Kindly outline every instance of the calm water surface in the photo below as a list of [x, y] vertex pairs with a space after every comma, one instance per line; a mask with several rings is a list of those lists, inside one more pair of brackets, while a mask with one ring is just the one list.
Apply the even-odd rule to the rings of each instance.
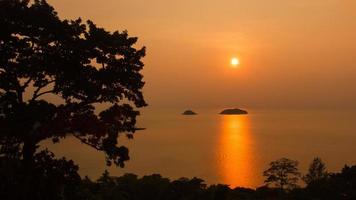
[[356, 164], [356, 112], [351, 111], [303, 110], [274, 111], [262, 110], [250, 110], [250, 115], [238, 116], [223, 116], [216, 114], [221, 110], [195, 110], [201, 114], [194, 116], [182, 116], [179, 111], [161, 111], [145, 110], [139, 120], [139, 126], [147, 129], [136, 133], [134, 140], [129, 140], [124, 137], [119, 138], [120, 143], [129, 147], [131, 160], [127, 163], [124, 169], [113, 167], [106, 167], [103, 154], [81, 144], [76, 139], [69, 137], [59, 144], [54, 145], [46, 142], [47, 146], [59, 156], [65, 156], [76, 161], [80, 166], [80, 173], [95, 179], [99, 177], [106, 168], [113, 175], [121, 175], [125, 173], [134, 173], [141, 176], [156, 173], [174, 179], [182, 177], [200, 177], [210, 184], [223, 183], [232, 186], [257, 187], [263, 184], [262, 171], [267, 168], [270, 161], [283, 157], [299, 160], [301, 172], [305, 172], [311, 160], [316, 156], [321, 157], [326, 163], [329, 171], [336, 171], [341, 169], [344, 164]]

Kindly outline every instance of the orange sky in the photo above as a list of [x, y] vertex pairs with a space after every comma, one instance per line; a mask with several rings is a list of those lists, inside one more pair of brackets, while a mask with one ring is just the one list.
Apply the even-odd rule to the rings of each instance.
[[[276, 0], [159, 0], [48, 0], [56, 9], [62, 18], [77, 18], [90, 19], [109, 30], [128, 30], [130, 35], [139, 37], [140, 44], [147, 46], [147, 55], [144, 61], [146, 65], [144, 72], [146, 84], [144, 91], [148, 103], [153, 107], [195, 108], [200, 107], [224, 107], [235, 106], [252, 108], [257, 107], [273, 108], [278, 107], [356, 107], [356, 0], [300, 0], [296, 1]], [[242, 65], [237, 69], [231, 69], [230, 64], [231, 56], [238, 56]]]

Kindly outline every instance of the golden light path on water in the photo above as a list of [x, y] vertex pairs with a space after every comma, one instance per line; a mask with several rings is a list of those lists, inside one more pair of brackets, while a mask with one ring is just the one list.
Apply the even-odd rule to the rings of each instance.
[[217, 151], [218, 159], [218, 170], [221, 174], [219, 175], [222, 177], [223, 183], [228, 185], [231, 187], [241, 186], [246, 187], [252, 187], [256, 186], [255, 174], [252, 174], [255, 172], [254, 167], [255, 167], [253, 155], [253, 140], [252, 135], [249, 131], [249, 120], [248, 116], [242, 115], [227, 115], [221, 117], [221, 128], [220, 137], [218, 143], [218, 153]]

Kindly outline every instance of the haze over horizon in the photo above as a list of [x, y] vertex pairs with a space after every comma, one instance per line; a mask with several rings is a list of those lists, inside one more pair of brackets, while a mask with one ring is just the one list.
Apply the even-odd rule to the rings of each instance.
[[[129, 35], [139, 37], [138, 47], [147, 46], [144, 74], [146, 83], [144, 93], [149, 106], [184, 107], [237, 106], [246, 107], [339, 108], [356, 107], [355, 77], [356, 73], [356, 1], [348, 0], [305, 0], [293, 1], [273, 0], [269, 1], [259, 0], [244, 1], [240, 0], [199, 0], [193, 1], [185, 0], [177, 1], [153, 0], [148, 3], [142, 0], [127, 1], [119, 0], [96, 1], [92, 0], [47, 0], [55, 8], [61, 18], [73, 19], [80, 17], [92, 20], [100, 26], [112, 30], [128, 30]], [[233, 56], [238, 57], [241, 63], [238, 69], [231, 68], [230, 61]]]

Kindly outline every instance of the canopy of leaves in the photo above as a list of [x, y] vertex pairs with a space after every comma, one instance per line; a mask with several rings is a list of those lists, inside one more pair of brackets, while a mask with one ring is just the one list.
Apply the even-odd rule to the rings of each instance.
[[304, 181], [309, 185], [327, 178], [329, 174], [328, 173], [326, 170], [326, 166], [325, 165], [321, 159], [317, 157], [316, 159], [315, 157], [309, 167], [308, 172], [303, 178]]
[[[0, 0], [0, 128], [0, 156], [23, 158], [32, 158], [40, 141], [47, 139], [51, 139], [56, 142], [69, 135], [76, 137], [84, 143], [98, 150], [105, 152], [108, 164], [114, 163], [123, 167], [125, 161], [129, 159], [127, 148], [118, 145], [117, 139], [120, 133], [131, 133], [135, 132], [136, 116], [140, 113], [134, 109], [146, 106], [142, 93], [144, 84], [141, 72], [144, 66], [140, 59], [145, 56], [145, 48], [138, 49], [134, 48], [137, 38], [128, 36], [127, 32], [110, 32], [98, 27], [91, 21], [84, 22], [80, 19], [72, 20], [64, 20], [60, 19], [54, 9], [44, 0], [36, 0], [31, 3], [27, 0]], [[103, 103], [109, 105], [105, 110], [99, 113], [93, 105]], [[55, 103], [55, 97], [59, 99], [61, 103]]]
[[263, 174], [266, 178], [265, 182], [268, 186], [268, 184], [273, 184], [279, 188], [281, 189], [290, 188], [295, 188], [297, 185], [298, 179], [299, 181], [300, 174], [298, 170], [298, 162], [296, 161], [291, 160], [287, 158], [282, 158], [277, 160], [270, 163], [270, 168], [263, 172]]

